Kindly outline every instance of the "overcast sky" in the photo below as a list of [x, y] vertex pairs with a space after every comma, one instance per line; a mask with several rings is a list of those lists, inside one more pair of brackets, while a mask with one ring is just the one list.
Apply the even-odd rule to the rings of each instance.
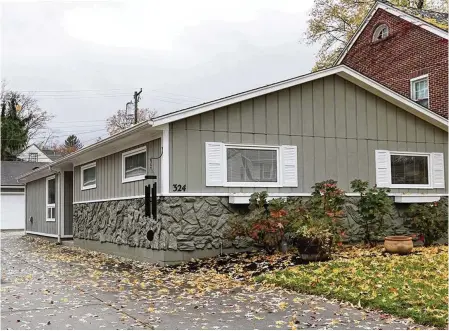
[[307, 17], [312, 5], [312, 0], [280, 0], [174, 1], [161, 1], [47, 2], [3, 3], [1, 14], [1, 78], [7, 81], [9, 89], [33, 92], [41, 107], [56, 116], [48, 125], [58, 141], [63, 141], [68, 134], [76, 133], [86, 145], [95, 142], [95, 137], [106, 137], [105, 119], [132, 99], [133, 92], [139, 88], [144, 88], [139, 106], [157, 110], [161, 114], [165, 113], [309, 72], [314, 63], [317, 46], [313, 47], [304, 42]]

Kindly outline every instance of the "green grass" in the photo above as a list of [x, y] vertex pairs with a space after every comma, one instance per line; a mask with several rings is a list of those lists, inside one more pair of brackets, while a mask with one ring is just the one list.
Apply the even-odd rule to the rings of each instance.
[[435, 326], [441, 328], [447, 328], [448, 309], [448, 259], [447, 246], [427, 248], [415, 248], [415, 254], [406, 256], [382, 256], [379, 248], [368, 251], [354, 250], [354, 253], [350, 253], [331, 261], [322, 263], [313, 263], [259, 276], [255, 280], [278, 285], [304, 293], [320, 295], [354, 303], [364, 307], [377, 308], [387, 313], [402, 317], [410, 317], [417, 323]]

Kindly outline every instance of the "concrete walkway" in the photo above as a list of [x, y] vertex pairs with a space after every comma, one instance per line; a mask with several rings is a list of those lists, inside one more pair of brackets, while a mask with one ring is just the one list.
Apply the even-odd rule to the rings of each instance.
[[410, 322], [379, 313], [366, 311], [318, 297], [289, 292], [275, 288], [267, 288], [248, 283], [233, 281], [226, 276], [207, 272], [181, 275], [177, 274], [164, 274], [155, 266], [82, 250], [74, 247], [60, 246], [41, 240], [24, 238], [22, 233], [1, 233], [1, 329], [8, 329], [293, 329], [409, 329], [417, 327]]

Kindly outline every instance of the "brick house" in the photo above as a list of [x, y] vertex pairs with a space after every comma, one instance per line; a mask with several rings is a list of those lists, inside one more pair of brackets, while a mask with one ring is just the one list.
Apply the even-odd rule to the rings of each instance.
[[371, 10], [336, 62], [336, 65], [343, 64], [382, 84], [396, 92], [417, 102], [434, 112], [446, 118], [448, 117], [448, 51], [447, 14], [407, 7], [397, 7], [385, 1], [378, 1]]

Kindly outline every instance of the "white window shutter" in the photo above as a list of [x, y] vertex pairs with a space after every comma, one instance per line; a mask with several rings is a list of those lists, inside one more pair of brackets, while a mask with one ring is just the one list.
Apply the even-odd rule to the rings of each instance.
[[390, 152], [385, 150], [375, 150], [376, 173], [376, 183], [377, 187], [391, 187], [391, 169], [390, 156]]
[[206, 142], [206, 186], [223, 186], [223, 144], [215, 142]]
[[298, 181], [297, 158], [297, 146], [290, 146], [285, 145], [281, 146], [281, 157], [282, 163], [281, 167], [282, 177], [282, 186], [287, 187], [298, 187]]
[[444, 154], [442, 153], [432, 153], [432, 172], [433, 188], [444, 188], [445, 186], [444, 171]]

